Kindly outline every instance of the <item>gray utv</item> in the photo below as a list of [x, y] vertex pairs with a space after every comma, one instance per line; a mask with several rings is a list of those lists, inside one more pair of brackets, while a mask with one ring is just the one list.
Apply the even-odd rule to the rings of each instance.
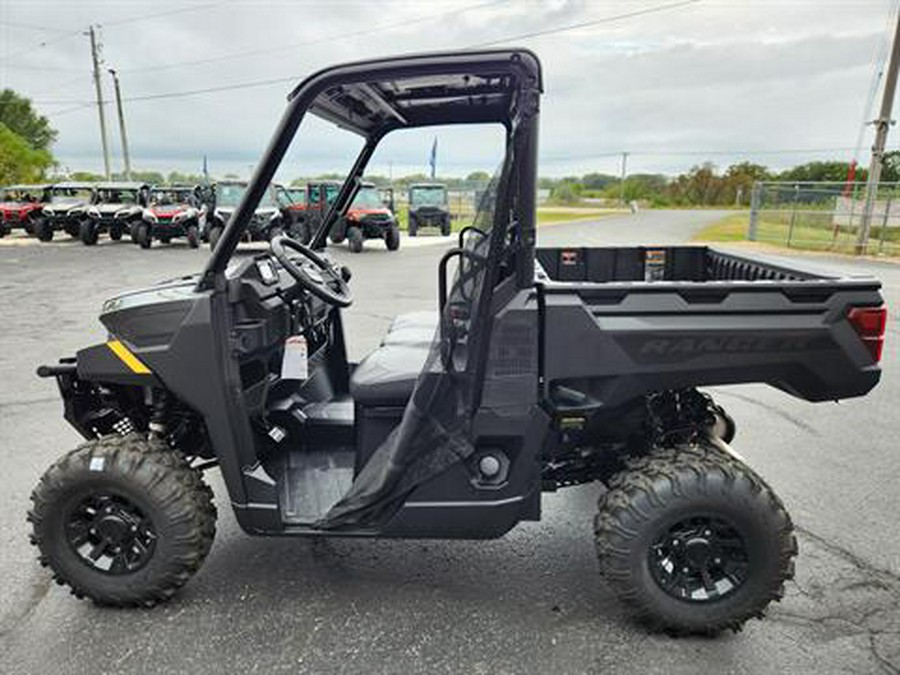
[[[169, 599], [200, 567], [214, 540], [216, 511], [201, 471], [218, 467], [238, 523], [249, 535], [489, 539], [542, 516], [542, 493], [588, 482], [604, 484], [593, 526], [601, 574], [620, 598], [654, 628], [708, 634], [739, 627], [781, 596], [797, 550], [791, 519], [771, 487], [730, 448], [736, 426], [719, 404], [695, 387], [761, 381], [808, 401], [828, 401], [867, 394], [878, 381], [886, 315], [877, 279], [818, 275], [701, 247], [535, 248], [535, 209], [541, 74], [538, 58], [526, 50], [512, 49], [400, 57], [335, 67], [313, 74], [296, 88], [268, 149], [202, 273], [110, 298], [100, 314], [110, 338], [37, 370], [58, 383], [66, 419], [86, 440], [48, 469], [31, 496], [32, 541], [59, 582], [101, 604], [144, 607]], [[338, 267], [322, 252], [331, 226], [351, 205], [369, 159], [383, 137], [397, 130], [448, 124], [495, 124], [506, 130], [505, 160], [483, 203], [487, 208], [440, 260], [436, 311], [398, 316], [378, 347], [359, 363], [348, 363], [342, 310], [352, 304], [348, 269]], [[275, 236], [264, 253], [234, 256], [302, 119], [310, 113], [361, 136], [364, 146], [309, 245]]]
[[442, 236], [449, 236], [451, 232], [451, 215], [449, 207], [447, 187], [443, 184], [433, 183], [417, 183], [409, 185], [408, 194], [408, 234], [412, 237], [417, 236], [418, 231], [424, 227], [434, 227], [439, 229]]

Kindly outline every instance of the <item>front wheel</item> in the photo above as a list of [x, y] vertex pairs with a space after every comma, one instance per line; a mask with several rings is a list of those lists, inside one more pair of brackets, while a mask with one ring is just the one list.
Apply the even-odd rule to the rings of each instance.
[[135, 232], [135, 240], [142, 249], [147, 249], [151, 248], [152, 242], [152, 234], [149, 225], [142, 223], [137, 225]]
[[79, 230], [79, 237], [83, 244], [90, 246], [95, 245], [98, 240], [98, 232], [92, 221], [88, 220], [85, 220], [81, 222]]
[[400, 245], [400, 235], [399, 228], [396, 224], [392, 224], [388, 229], [385, 235], [385, 240], [386, 246], [389, 251], [395, 251], [399, 249]]
[[195, 225], [189, 225], [186, 229], [186, 238], [188, 243], [190, 247], [195, 249], [199, 247], [200, 239], [199, 228]]
[[449, 214], [442, 220], [441, 227], [441, 232], [442, 236], [449, 236], [451, 233], [451, 222]]
[[31, 496], [32, 508], [27, 517], [33, 529], [30, 541], [40, 549], [40, 563], [51, 568], [58, 583], [68, 585], [77, 597], [89, 597], [99, 604], [115, 606], [151, 606], [169, 599], [199, 569], [214, 539], [216, 514], [210, 491], [197, 470], [191, 468], [180, 454], [166, 446], [133, 434], [125, 437], [111, 436], [87, 442], [60, 459], [43, 476]]
[[352, 226], [347, 229], [347, 241], [349, 250], [354, 253], [358, 253], [362, 251], [364, 242], [364, 238], [362, 230], [356, 226]]
[[45, 218], [35, 220], [33, 227], [33, 232], [35, 237], [42, 242], [48, 242], [52, 240], [54, 235], [53, 225]]
[[676, 633], [713, 635], [725, 629], [739, 630], [748, 619], [762, 616], [770, 602], [782, 598], [785, 582], [793, 577], [793, 559], [798, 549], [790, 516], [770, 488], [747, 466], [716, 448], [699, 446], [658, 450], [650, 455], [630, 462], [627, 469], [609, 480], [610, 489], [601, 496], [595, 524], [596, 545], [602, 573], [620, 599], [653, 628]]

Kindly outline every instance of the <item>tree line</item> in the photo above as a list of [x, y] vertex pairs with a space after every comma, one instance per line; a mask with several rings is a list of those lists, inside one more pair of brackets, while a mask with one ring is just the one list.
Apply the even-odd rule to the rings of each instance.
[[[617, 176], [599, 173], [589, 173], [579, 177], [573, 176], [556, 179], [542, 178], [539, 182], [539, 187], [550, 191], [550, 201], [572, 205], [586, 198], [598, 198], [610, 200], [641, 201], [657, 207], [674, 206], [749, 206], [753, 184], [757, 181], [821, 182], [843, 183], [851, 177], [858, 182], [867, 180], [867, 169], [858, 166], [852, 175], [850, 162], [831, 160], [804, 163], [782, 171], [773, 170], [766, 166], [748, 161], [732, 164], [722, 172], [711, 162], [696, 165], [686, 172], [673, 176], [644, 173], [628, 175], [624, 182]], [[884, 182], [900, 182], [900, 150], [886, 153], [881, 179]]]
[[[627, 176], [623, 182], [618, 176], [596, 172], [559, 178], [540, 178], [539, 187], [548, 191], [552, 202], [574, 204], [588, 198], [636, 200], [655, 206], [698, 206], [749, 205], [753, 183], [760, 180], [845, 182], [851, 169], [849, 162], [832, 160], [808, 162], [782, 171], [773, 170], [764, 165], [746, 161], [733, 164], [721, 171], [711, 162], [700, 164], [683, 173], [673, 176], [655, 173], [640, 173]], [[90, 181], [103, 180], [103, 175], [78, 170], [66, 176], [49, 171], [57, 165], [50, 150], [58, 135], [47, 118], [36, 111], [29, 100], [10, 89], [4, 89], [0, 94], [0, 185], [48, 180], [73, 180]], [[132, 179], [151, 184], [195, 184], [204, 181], [202, 175], [192, 173], [148, 171], [132, 171]], [[485, 171], [474, 171], [464, 177], [444, 176], [434, 180], [456, 190], [483, 189], [492, 176]], [[392, 186], [403, 191], [410, 183], [429, 182], [430, 178], [423, 172], [391, 178], [379, 174], [366, 177], [380, 186]], [[882, 176], [883, 182], [900, 182], [900, 150], [886, 153]], [[311, 180], [343, 180], [344, 176], [337, 174], [321, 174], [313, 177], [299, 177], [290, 182], [300, 186]], [[855, 170], [855, 181], [866, 181], [867, 171], [861, 167]], [[225, 174], [224, 179], [236, 179], [237, 175]], [[114, 173], [112, 178], [122, 180], [122, 174]]]

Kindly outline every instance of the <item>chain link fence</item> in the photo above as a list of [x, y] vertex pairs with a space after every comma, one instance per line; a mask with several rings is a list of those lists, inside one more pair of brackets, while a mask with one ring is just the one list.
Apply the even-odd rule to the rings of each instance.
[[860, 244], [860, 231], [865, 225], [867, 193], [865, 183], [825, 182], [758, 182], [754, 185], [751, 201], [751, 210], [747, 238], [752, 241], [768, 242], [795, 248], [853, 253], [859, 252], [873, 254], [900, 255], [900, 183], [881, 183], [871, 202], [868, 239]]

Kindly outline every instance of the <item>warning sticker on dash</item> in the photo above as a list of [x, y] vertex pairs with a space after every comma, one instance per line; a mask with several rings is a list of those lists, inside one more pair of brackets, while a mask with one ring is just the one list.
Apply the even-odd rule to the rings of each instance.
[[287, 380], [304, 380], [308, 378], [308, 351], [306, 338], [302, 336], [292, 336], [286, 339], [281, 371], [281, 378]]

